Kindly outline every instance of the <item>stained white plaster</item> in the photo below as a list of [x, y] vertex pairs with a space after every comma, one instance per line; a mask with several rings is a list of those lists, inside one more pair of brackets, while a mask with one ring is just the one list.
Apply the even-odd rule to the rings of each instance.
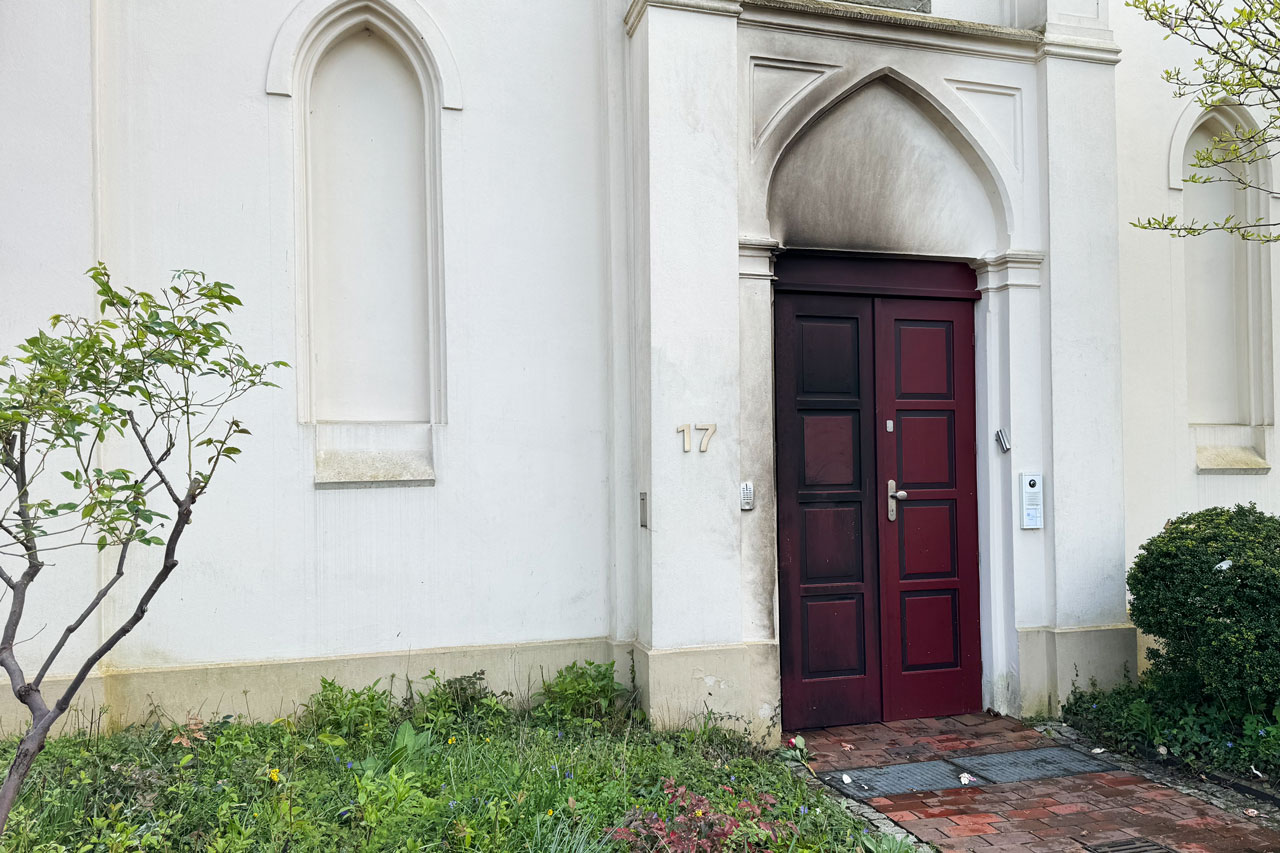
[[[734, 156], [739, 125], [737, 24], [733, 17], [651, 6], [636, 30], [645, 89], [636, 131], [641, 140], [645, 229], [636, 249], [646, 257], [638, 291], [646, 319], [648, 364], [643, 368], [649, 409], [647, 484], [650, 502], [646, 577], [642, 590], [649, 623], [640, 633], [654, 649], [734, 643], [742, 641], [738, 429], [739, 377], [737, 166]], [[686, 423], [715, 423], [718, 429], [706, 452], [682, 453], [676, 427]]]
[[[609, 255], [599, 224], [609, 202], [599, 179], [606, 157], [605, 98], [594, 9], [555, 4], [533, 8], [432, 5], [432, 17], [447, 36], [469, 94], [467, 109], [442, 112], [444, 244], [448, 288], [450, 422], [434, 433], [435, 488], [315, 489], [316, 435], [297, 417], [296, 370], [281, 374], [282, 389], [247, 399], [240, 413], [255, 434], [198, 511], [180, 570], [139, 629], [109, 662], [116, 668], [337, 655], [404, 649], [604, 636], [609, 630], [611, 472], [608, 451], [610, 337], [604, 287]], [[262, 75], [278, 30], [294, 4], [254, 1], [204, 8], [185, 3], [102, 4], [102, 256], [124, 281], [154, 288], [174, 266], [194, 266], [235, 284], [246, 305], [234, 327], [254, 355], [297, 360], [296, 244], [292, 99], [266, 94]], [[71, 279], [88, 264], [89, 252], [66, 252]], [[121, 617], [128, 601], [122, 594], [106, 612], [109, 623]], [[4, 186], [5, 213], [17, 203]]]
[[[752, 678], [750, 708], [773, 708], [777, 673], [718, 670], [768, 656], [776, 639], [769, 254], [775, 243], [963, 257], [977, 269], [978, 449], [985, 700], [1003, 711], [1019, 707], [1019, 634], [1108, 626], [1124, 620], [1124, 554], [1179, 509], [1250, 497], [1280, 510], [1272, 476], [1198, 476], [1187, 412], [1182, 262], [1165, 238], [1125, 229], [1120, 222], [1176, 204], [1166, 161], [1181, 105], [1161, 100], [1159, 39], [1118, 2], [934, 2], [933, 15], [1019, 28], [1050, 23], [1050, 45], [1031, 33], [891, 24], [727, 2], [651, 5], [624, 31], [625, 0], [594, 4], [401, 1], [357, 5], [418, 29], [439, 76], [440, 242], [448, 346], [448, 423], [411, 436], [317, 430], [298, 387], [310, 374], [300, 163], [297, 62], [335, 4], [321, 0], [239, 0], [213, 8], [174, 1], [67, 8], [25, 1], [0, 7], [0, 166], [0, 285], [23, 293], [0, 323], [10, 333], [55, 310], [92, 304], [67, 282], [99, 255], [127, 282], [154, 288], [174, 266], [198, 267], [237, 285], [247, 307], [235, 326], [254, 354], [299, 365], [240, 412], [256, 434], [198, 512], [178, 576], [109, 666], [139, 668], [609, 636], [661, 652], [702, 647], [714, 689]], [[434, 488], [316, 489], [318, 453], [381, 470], [430, 463]], [[1014, 484], [1029, 469], [1049, 477], [1046, 530], [1017, 529]], [[1212, 442], [1273, 452], [1266, 416]], [[677, 425], [717, 423], [708, 453], [682, 452]], [[69, 567], [62, 597], [91, 594], [96, 566]], [[406, 223], [387, 209], [367, 222], [389, 237]], [[737, 508], [741, 480], [757, 485], [754, 515]], [[1127, 54], [1117, 70], [1106, 27], [1114, 23]], [[1014, 445], [1004, 456], [990, 439], [1001, 427]], [[639, 492], [648, 495], [649, 527], [639, 528]], [[105, 612], [108, 625], [126, 612], [122, 595]], [[680, 663], [653, 681], [678, 680]]]
[[904, 251], [941, 256], [973, 255], [973, 247], [997, 247], [1002, 241], [985, 185], [973, 168], [978, 159], [961, 139], [959, 147], [938, 122], [930, 105], [924, 104], [890, 78], [882, 78], [860, 88], [818, 117], [786, 150], [778, 164], [770, 192], [769, 215], [776, 236], [784, 245], [876, 251]]
[[[932, 254], [971, 259], [984, 297], [976, 304], [979, 506], [984, 702], [1001, 709], [1016, 709], [1021, 701], [1017, 625], [1053, 623], [1051, 556], [1044, 532], [1017, 530], [1012, 502], [1018, 473], [1045, 470], [1053, 430], [1047, 414], [1049, 365], [1040, 327], [1045, 318], [1041, 186], [1040, 95], [1032, 49], [1021, 53], [1022, 61], [991, 60], [992, 45], [978, 38], [943, 55], [888, 44], [873, 37], [874, 29], [851, 31], [849, 39], [813, 38], [783, 31], [779, 21], [761, 13], [763, 27], [744, 27], [740, 53], [757, 63], [772, 55], [828, 64], [835, 68], [787, 106], [754, 148], [740, 147], [739, 208], [743, 231], [791, 242], [792, 216], [808, 214], [799, 203], [783, 206], [767, 193], [792, 177], [787, 165], [791, 150], [804, 150], [808, 133], [824, 135], [815, 147], [826, 146], [835, 165], [816, 157], [802, 186], [816, 195], [847, 193], [848, 205], [866, 203], [880, 215], [857, 223], [881, 241], [874, 248], [892, 254]], [[865, 90], [872, 92], [878, 107], [826, 134], [821, 123]], [[826, 248], [871, 248], [844, 215], [828, 219], [845, 230], [828, 229]], [[743, 387], [756, 385], [773, 371], [771, 361], [743, 352]], [[902, 136], [865, 129], [868, 124], [901, 122], [928, 122], [923, 134], [916, 127], [905, 146]], [[989, 438], [998, 427], [1016, 434], [1014, 453], [1000, 455]], [[771, 317], [748, 313], [759, 302], [743, 300], [743, 328], [771, 323]], [[918, 144], [930, 150], [929, 166], [921, 166], [900, 150]], [[900, 191], [875, 194], [879, 169]], [[974, 92], [1002, 99], [1000, 109], [972, 102]], [[837, 175], [830, 190], [815, 189], [814, 174]], [[759, 418], [745, 407], [760, 405], [756, 395], [744, 396], [744, 423]], [[758, 561], [776, 558], [744, 549], [744, 559]], [[929, 218], [931, 228], [912, 226], [912, 216]], [[906, 176], [923, 171], [929, 179], [913, 185]], [[753, 575], [777, 568], [772, 564], [752, 567]], [[1025, 49], [1015, 41], [1000, 46], [1014, 52]], [[766, 456], [754, 442], [743, 450]], [[757, 470], [761, 463], [754, 457], [743, 465]], [[752, 266], [743, 265], [744, 283]]]

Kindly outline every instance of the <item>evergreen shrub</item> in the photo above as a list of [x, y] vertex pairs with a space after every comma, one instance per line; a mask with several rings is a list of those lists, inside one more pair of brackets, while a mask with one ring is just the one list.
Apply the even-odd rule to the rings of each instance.
[[1132, 597], [1130, 618], [1139, 629], [1161, 641], [1148, 654], [1153, 666], [1149, 674], [1163, 695], [1194, 701], [1207, 698], [1242, 711], [1270, 711], [1280, 699], [1280, 519], [1251, 505], [1212, 508], [1179, 516], [1142, 546], [1127, 580]]

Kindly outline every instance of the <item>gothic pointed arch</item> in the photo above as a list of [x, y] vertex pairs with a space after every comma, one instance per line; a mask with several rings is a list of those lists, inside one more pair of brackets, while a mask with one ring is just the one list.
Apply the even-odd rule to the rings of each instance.
[[462, 88], [458, 67], [443, 33], [428, 13], [414, 0], [302, 0], [293, 9], [280, 27], [273, 45], [267, 68], [266, 89], [268, 94], [293, 96], [306, 79], [306, 70], [325, 49], [349, 30], [364, 25], [376, 26], [415, 59], [421, 70], [431, 78], [431, 86], [441, 109], [462, 109]]
[[287, 97], [295, 141], [292, 171], [294, 185], [299, 349], [299, 412], [303, 423], [438, 424], [446, 421], [441, 110], [462, 105], [456, 65], [439, 29], [415, 0], [301, 0], [280, 28], [268, 66], [267, 91]]
[[[1273, 423], [1273, 409], [1270, 245], [1241, 239], [1233, 234], [1213, 231], [1178, 242], [1175, 251], [1180, 250], [1186, 325], [1186, 371], [1187, 419], [1199, 433], [1223, 425], [1257, 427]], [[1230, 217], [1239, 223], [1269, 221], [1271, 193], [1242, 188], [1230, 180], [1205, 183], [1185, 180], [1193, 174], [1213, 177], [1213, 169], [1196, 168], [1196, 152], [1213, 147], [1214, 139], [1232, 138], [1238, 129], [1255, 130], [1258, 126], [1247, 109], [1226, 103], [1205, 111], [1197, 104], [1183, 115], [1175, 128], [1170, 154], [1170, 187], [1178, 190], [1182, 221], [1210, 225]], [[1274, 187], [1272, 162], [1265, 156], [1256, 163], [1232, 165], [1232, 173], [1254, 186]], [[1198, 445], [1215, 440], [1197, 435]]]
[[1012, 205], [994, 162], [930, 92], [893, 69], [882, 69], [863, 78], [808, 119], [779, 150], [769, 185], [768, 216], [773, 236], [788, 246], [966, 257], [978, 257], [1007, 248]]

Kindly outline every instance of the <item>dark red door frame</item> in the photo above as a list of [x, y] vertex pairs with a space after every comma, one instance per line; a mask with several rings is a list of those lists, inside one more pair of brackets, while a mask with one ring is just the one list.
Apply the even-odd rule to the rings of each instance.
[[[980, 707], [973, 331], [973, 310], [962, 306], [979, 298], [974, 272], [965, 263], [859, 257], [839, 253], [791, 251], [776, 261], [775, 327], [780, 610], [784, 726], [795, 728], [972, 711]], [[897, 505], [900, 521], [889, 522], [886, 483], [892, 479], [915, 490]], [[834, 479], [814, 450], [838, 456]], [[935, 388], [939, 369], [949, 376], [946, 390]], [[833, 557], [841, 542], [853, 556]]]
[[977, 289], [976, 273], [968, 264], [962, 262], [910, 259], [894, 259], [850, 253], [791, 250], [781, 254], [775, 262], [775, 291], [869, 295], [870, 296], [957, 299], [976, 301], [982, 296]]

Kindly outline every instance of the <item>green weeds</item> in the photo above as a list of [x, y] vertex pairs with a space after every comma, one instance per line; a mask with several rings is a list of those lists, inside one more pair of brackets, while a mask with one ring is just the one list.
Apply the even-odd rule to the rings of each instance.
[[1163, 689], [1158, 680], [1144, 680], [1137, 684], [1126, 684], [1111, 690], [1101, 690], [1092, 684], [1089, 690], [1074, 689], [1063, 710], [1064, 720], [1089, 737], [1120, 751], [1151, 758], [1181, 762], [1195, 769], [1225, 770], [1253, 780], [1280, 777], [1280, 706], [1262, 713], [1241, 705], [1228, 705], [1212, 699], [1187, 698], [1184, 694]]
[[615, 684], [611, 665], [572, 666], [546, 685], [533, 712], [514, 709], [485, 685], [482, 674], [443, 681], [432, 674], [421, 687], [394, 693], [377, 685], [354, 691], [326, 681], [301, 714], [267, 724], [233, 719], [138, 726], [110, 736], [69, 735], [52, 741], [35, 769], [0, 849], [4, 853], [113, 853], [117, 851], [430, 851], [524, 851], [528, 853], [599, 853], [629, 849], [613, 832], [631, 820], [676, 820], [691, 798], [735, 822], [715, 850], [815, 851], [892, 850], [821, 792], [815, 792], [760, 745], [709, 723], [678, 732], [653, 732], [634, 711], [631, 691]]

